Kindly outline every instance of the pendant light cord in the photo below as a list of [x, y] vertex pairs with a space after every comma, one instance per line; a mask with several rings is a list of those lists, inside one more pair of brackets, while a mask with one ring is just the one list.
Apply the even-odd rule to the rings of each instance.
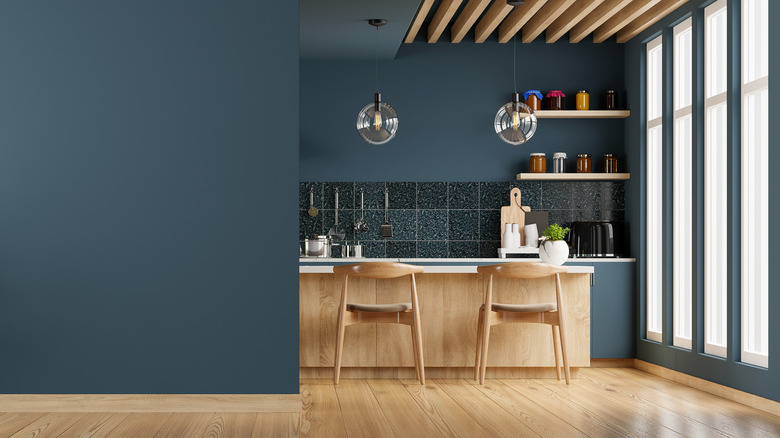
[[516, 77], [516, 33], [513, 37], [513, 72], [514, 90], [516, 94], [517, 92]]
[[376, 33], [375, 54], [375, 62], [376, 84], [376, 88], [378, 94], [379, 92], [379, 86], [378, 65], [378, 44], [379, 28], [377, 25], [376, 29]]

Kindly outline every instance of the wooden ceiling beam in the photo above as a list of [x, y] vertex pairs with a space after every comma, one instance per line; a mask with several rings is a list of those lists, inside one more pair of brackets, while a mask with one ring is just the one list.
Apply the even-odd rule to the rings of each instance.
[[452, 43], [459, 43], [472, 27], [476, 21], [489, 4], [491, 0], [470, 0], [461, 12], [451, 29], [451, 39]]
[[428, 27], [428, 43], [436, 43], [462, 2], [462, 0], [443, 0], [441, 3]]
[[549, 0], [545, 6], [522, 28], [522, 43], [530, 43], [538, 36], [561, 15], [571, 6], [575, 3], [575, 0]]
[[626, 26], [654, 6], [661, 0], [634, 0], [633, 2], [621, 10], [594, 31], [593, 36], [594, 43], [601, 43]]
[[569, 32], [569, 43], [578, 43], [593, 32], [608, 20], [625, 7], [630, 4], [632, 0], [606, 0], [584, 19], [571, 28]]
[[546, 43], [554, 43], [564, 35], [574, 26], [585, 18], [591, 12], [597, 7], [605, 1], [603, 0], [582, 0], [578, 1], [557, 18], [545, 31]]
[[664, 0], [649, 10], [618, 32], [617, 39], [617, 43], [625, 43], [658, 21], [684, 4], [689, 0]]
[[507, 43], [534, 15], [538, 11], [547, 3], [547, 0], [526, 0], [524, 4], [514, 7], [514, 11], [499, 25], [499, 43]]
[[412, 43], [416, 37], [422, 24], [429, 13], [430, 9], [434, 2], [434, 0], [424, 0], [419, 9], [410, 27], [404, 40], [404, 43]]
[[489, 36], [499, 25], [506, 16], [512, 11], [514, 7], [501, 1], [495, 1], [482, 18], [477, 25], [475, 29], [475, 43], [483, 43]]

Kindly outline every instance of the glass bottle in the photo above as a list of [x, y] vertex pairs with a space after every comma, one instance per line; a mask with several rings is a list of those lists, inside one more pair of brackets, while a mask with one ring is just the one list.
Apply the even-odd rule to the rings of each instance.
[[532, 173], [546, 173], [546, 160], [545, 153], [531, 153], [529, 163], [529, 171]]
[[617, 99], [618, 101], [617, 95], [614, 90], [609, 90], [606, 92], [605, 99], [605, 109], [608, 110], [617, 110], [618, 108]]
[[604, 173], [617, 173], [617, 158], [612, 155], [614, 154], [604, 154]]

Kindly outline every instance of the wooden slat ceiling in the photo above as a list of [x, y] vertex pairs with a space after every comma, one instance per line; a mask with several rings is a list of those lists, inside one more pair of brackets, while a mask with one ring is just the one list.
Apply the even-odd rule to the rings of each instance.
[[[543, 34], [547, 43], [553, 43], [568, 35], [569, 43], [576, 43], [591, 35], [594, 43], [600, 43], [615, 35], [618, 43], [625, 43], [688, 1], [684, 0], [525, 0], [523, 4], [516, 6], [507, 5], [506, 0], [423, 0], [404, 40], [405, 44], [413, 42], [419, 33], [427, 34], [427, 43], [447, 40], [452, 43], [459, 43], [472, 31], [475, 43], [482, 43], [495, 33], [500, 43], [510, 42], [516, 34], [523, 43], [530, 43]], [[449, 26], [450, 31], [448, 36], [446, 31]]]

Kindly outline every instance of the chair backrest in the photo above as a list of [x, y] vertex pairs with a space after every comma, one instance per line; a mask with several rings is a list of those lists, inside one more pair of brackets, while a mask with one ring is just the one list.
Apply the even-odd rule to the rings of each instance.
[[568, 268], [549, 264], [534, 262], [511, 262], [491, 265], [479, 266], [477, 268], [478, 273], [489, 274], [498, 276], [525, 279], [541, 278], [555, 275], [556, 274], [568, 272]]
[[354, 264], [334, 266], [333, 270], [335, 274], [347, 274], [351, 276], [362, 277], [377, 279], [381, 279], [394, 278], [412, 274], [423, 273], [425, 267], [393, 262], [366, 262]]

